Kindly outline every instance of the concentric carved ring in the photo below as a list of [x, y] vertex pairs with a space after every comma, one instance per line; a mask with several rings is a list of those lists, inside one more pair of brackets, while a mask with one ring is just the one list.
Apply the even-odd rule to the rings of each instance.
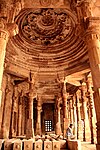
[[40, 4], [45, 7], [49, 6], [51, 4], [51, 0], [40, 0]]

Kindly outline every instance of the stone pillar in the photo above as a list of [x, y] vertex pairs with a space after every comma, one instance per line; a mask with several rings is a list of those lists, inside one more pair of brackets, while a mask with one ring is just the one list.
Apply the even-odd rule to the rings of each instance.
[[37, 116], [36, 129], [36, 133], [37, 135], [41, 135], [41, 113], [42, 109], [40, 100], [38, 98], [37, 107]]
[[90, 133], [89, 120], [87, 112], [87, 103], [88, 99], [86, 97], [86, 91], [87, 87], [86, 89], [86, 84], [81, 82], [81, 87], [80, 88], [81, 92], [81, 96], [82, 108], [82, 113], [83, 127], [83, 141], [86, 141], [90, 139], [90, 135], [89, 137]]
[[68, 125], [69, 122], [67, 116], [67, 98], [68, 94], [66, 92], [66, 83], [64, 81], [63, 86], [63, 99], [62, 97], [63, 103], [63, 137], [66, 137], [66, 128], [67, 130], [69, 123]]
[[85, 132], [86, 134], [85, 127], [85, 109], [84, 105], [85, 107], [84, 102], [84, 93], [83, 89], [82, 82], [80, 82], [81, 84], [80, 91], [81, 89], [81, 98], [82, 108], [82, 112], [80, 113], [82, 113], [83, 127], [83, 141], [87, 141], [86, 140]]
[[9, 36], [15, 36], [18, 32], [18, 28], [16, 24], [14, 23], [6, 23], [6, 21], [2, 18], [0, 18], [0, 107], [1, 105], [2, 91], [1, 92], [2, 81], [4, 66], [4, 62], [6, 51], [6, 47], [8, 40]]
[[1, 130], [2, 134], [1, 133], [0, 136], [2, 135], [2, 139], [3, 138], [9, 138], [10, 123], [11, 117], [11, 112], [12, 102], [13, 90], [13, 86], [11, 78], [8, 74], [7, 76], [7, 80], [5, 92], [5, 96], [3, 110], [2, 121]]
[[[4, 67], [4, 63], [6, 51], [6, 47], [9, 37], [9, 36], [13, 36], [17, 34], [18, 33], [18, 29], [16, 24], [12, 23], [8, 24], [5, 19], [1, 18], [0, 19], [0, 110], [1, 108], [2, 93], [2, 89], [1, 91], [2, 84], [2, 82]], [[1, 129], [2, 131], [3, 127], [1, 127]], [[8, 135], [10, 134], [8, 133], [7, 133]]]
[[29, 100], [28, 104], [30, 105], [28, 105], [29, 109], [28, 107], [29, 111], [29, 116], [27, 124], [27, 130], [26, 134], [27, 138], [33, 138], [34, 136], [34, 132], [33, 119], [33, 100], [36, 95], [35, 90], [35, 81], [34, 77], [31, 72], [30, 70], [29, 77]]
[[73, 119], [72, 116], [73, 118], [72, 106], [72, 100], [71, 97], [68, 101], [69, 105], [69, 115], [70, 123], [73, 123]]
[[1, 26], [5, 25], [3, 23], [3, 22], [4, 21], [0, 22], [1, 23], [3, 24], [0, 25], [0, 108], [1, 106], [2, 92], [1, 90], [2, 84], [3, 73], [4, 67], [4, 62], [6, 51], [6, 45], [8, 41], [9, 33], [9, 32], [2, 27], [1, 29]]
[[61, 135], [61, 123], [60, 110], [61, 109], [60, 106], [60, 98], [58, 96], [56, 99], [56, 133], [57, 135]]
[[73, 134], [77, 137], [76, 134], [77, 136], [77, 110], [76, 112], [77, 107], [75, 106], [77, 106], [76, 101], [76, 92], [73, 96], [73, 105], [74, 109], [73, 114], [74, 120], [73, 118], [74, 124]]
[[22, 113], [21, 126], [21, 135], [24, 135], [26, 130], [25, 128], [26, 128], [25, 124], [26, 116], [26, 112], [24, 111], [28, 111], [25, 109], [27, 109], [25, 105], [26, 105], [25, 98], [23, 97], [21, 97], [22, 101]]
[[29, 117], [27, 121], [27, 126], [26, 137], [29, 138], [33, 138], [34, 134], [33, 123], [33, 94], [32, 96], [30, 92], [29, 97], [29, 104], [28, 102], [29, 106]]
[[79, 119], [78, 106], [78, 101], [76, 93], [75, 94], [76, 106], [76, 110], [77, 122], [77, 139], [79, 139], [79, 129], [78, 125]]
[[18, 120], [17, 133], [18, 136], [21, 135], [21, 126], [22, 114], [23, 116], [22, 111], [22, 97], [19, 97], [18, 104]]
[[94, 139], [93, 126], [93, 93], [92, 89], [91, 84], [88, 77], [86, 75], [86, 79], [87, 91], [88, 104], [89, 116], [90, 125], [91, 137], [91, 144], [94, 144]]
[[72, 122], [70, 123], [73, 123], [73, 133], [75, 136], [75, 113], [74, 115], [75, 109], [75, 105], [73, 95], [71, 97], [71, 110], [72, 118]]
[[79, 100], [80, 98], [80, 91], [79, 89], [76, 93], [76, 107], [77, 121], [77, 139], [83, 140], [82, 139], [82, 126], [81, 115], [80, 108], [81, 104]]
[[97, 150], [99, 150], [100, 148], [100, 19], [96, 17], [92, 17], [94, 18], [89, 18], [89, 25], [87, 30], [85, 34], [85, 41], [86, 43], [88, 48], [88, 52], [90, 64], [92, 76], [94, 88], [94, 102], [96, 110], [97, 124]]

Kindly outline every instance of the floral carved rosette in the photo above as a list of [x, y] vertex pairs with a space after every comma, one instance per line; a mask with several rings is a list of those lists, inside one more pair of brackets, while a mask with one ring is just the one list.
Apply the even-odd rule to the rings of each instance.
[[62, 10], [52, 9], [54, 8], [47, 8], [49, 9], [41, 8], [43, 9], [38, 9], [38, 11], [30, 11], [22, 20], [21, 26], [21, 30], [23, 37], [24, 37], [28, 40], [30, 39], [32, 43], [40, 45], [42, 44], [45, 45], [49, 45], [58, 44], [66, 40], [67, 36], [69, 35], [72, 30], [72, 22], [70, 18], [67, 14], [67, 13]]

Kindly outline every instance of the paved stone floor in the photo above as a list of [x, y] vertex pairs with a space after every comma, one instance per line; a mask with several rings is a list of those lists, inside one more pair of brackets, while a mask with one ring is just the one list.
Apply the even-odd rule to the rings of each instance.
[[81, 145], [82, 149], [80, 150], [96, 150], [96, 146], [97, 145], [86, 142], [81, 142]]

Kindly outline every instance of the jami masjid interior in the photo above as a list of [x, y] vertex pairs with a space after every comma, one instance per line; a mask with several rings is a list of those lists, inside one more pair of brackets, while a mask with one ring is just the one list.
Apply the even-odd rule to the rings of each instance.
[[[0, 150], [100, 150], [100, 0], [0, 0]], [[73, 124], [72, 133], [75, 137], [72, 139], [67, 139], [66, 134], [67, 129], [71, 123]]]

